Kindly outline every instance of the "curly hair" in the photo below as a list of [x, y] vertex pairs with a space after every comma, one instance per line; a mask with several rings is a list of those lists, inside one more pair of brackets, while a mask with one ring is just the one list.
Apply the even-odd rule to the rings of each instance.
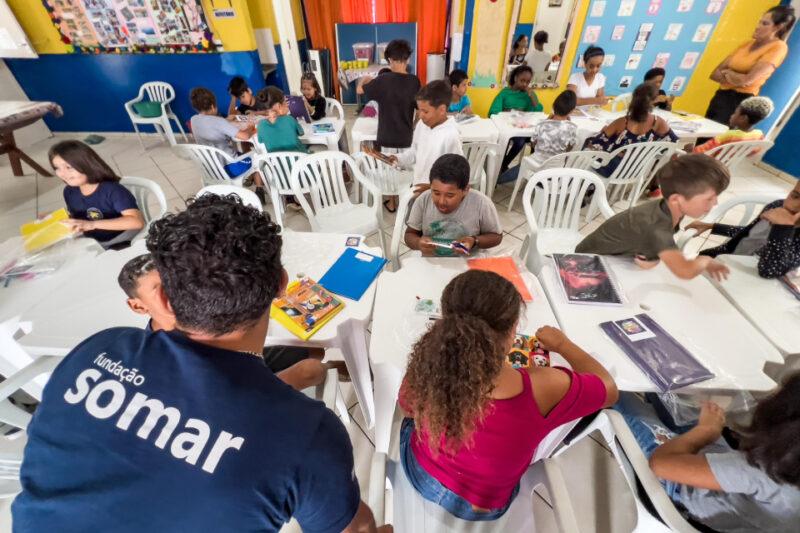
[[445, 288], [442, 295], [442, 316], [416, 344], [410, 357], [404, 383], [410, 410], [413, 414], [416, 427], [421, 428], [427, 433], [429, 446], [434, 453], [438, 453], [443, 443], [445, 452], [453, 452], [463, 445], [469, 445], [477, 422], [482, 419], [497, 377], [504, 363], [503, 340], [515, 327], [523, 305], [521, 296], [512, 283], [494, 273], [475, 270], [470, 270], [455, 277]]
[[800, 372], [796, 372], [788, 378], [780, 389], [758, 403], [749, 426], [740, 430], [740, 449], [744, 454], [749, 464], [766, 472], [768, 476], [777, 482], [800, 487], [800, 449], [797, 445], [798, 436], [800, 436]]
[[516, 67], [512, 70], [508, 76], [507, 81], [509, 86], [513, 87], [516, 82], [518, 76], [524, 73], [528, 73], [533, 75], [533, 71], [532, 68], [526, 65], [521, 65]]
[[204, 195], [189, 202], [186, 210], [176, 214], [170, 214], [152, 224], [147, 239], [147, 247], [161, 277], [163, 288], [174, 312], [179, 329], [186, 329], [218, 336], [252, 326], [268, 312], [272, 301], [279, 293], [283, 272], [281, 257], [282, 239], [277, 225], [266, 215], [251, 207], [243, 205], [238, 196]]
[[752, 96], [744, 100], [739, 104], [739, 108], [742, 114], [746, 115], [751, 126], [756, 124], [771, 114], [774, 109], [774, 104], [770, 98], [761, 96]]

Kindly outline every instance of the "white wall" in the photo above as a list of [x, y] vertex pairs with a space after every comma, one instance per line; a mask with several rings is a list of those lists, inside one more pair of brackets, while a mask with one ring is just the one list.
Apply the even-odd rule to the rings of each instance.
[[[0, 60], [0, 100], [11, 101], [28, 101], [29, 99], [3, 60]], [[18, 146], [23, 148], [41, 140], [51, 137], [52, 133], [42, 120], [40, 120], [28, 126], [14, 131], [15, 140]], [[0, 164], [4, 165], [8, 164], [8, 160], [6, 156], [0, 156]]]
[[[539, 0], [532, 35], [541, 30], [547, 31], [549, 35], [549, 42], [544, 46], [545, 50], [553, 53], [557, 53], [559, 44], [565, 37], [565, 32], [572, 13], [573, 5], [576, 0], [563, 0], [562, 5], [558, 7], [550, 7], [548, 0]], [[529, 46], [533, 46], [532, 42]]]

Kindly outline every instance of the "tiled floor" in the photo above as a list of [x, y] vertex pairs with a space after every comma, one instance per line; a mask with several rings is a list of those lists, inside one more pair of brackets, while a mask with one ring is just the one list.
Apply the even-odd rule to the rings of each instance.
[[[200, 173], [193, 162], [177, 157], [158, 137], [150, 136], [144, 140], [149, 149], [143, 153], [135, 136], [111, 134], [94, 149], [121, 175], [144, 177], [156, 181], [164, 190], [170, 211], [185, 207], [185, 201], [201, 188]], [[44, 177], [31, 173], [21, 177], [13, 177], [6, 158], [0, 156], [0, 241], [17, 234], [19, 226], [41, 213], [63, 206], [61, 181], [55, 177]], [[616, 466], [609, 452], [599, 443], [590, 439], [568, 452], [574, 456], [574, 471], [564, 474], [579, 479], [584, 490], [576, 496], [586, 507], [598, 531], [612, 531], [619, 525], [600, 518], [614, 512], [615, 501], [607, 501], [603, 496], [616, 471]], [[353, 420], [349, 431], [355, 452], [356, 472], [361, 486], [362, 496], [366, 499], [371, 458], [375, 449], [373, 432], [366, 428], [351, 386], [345, 382], [343, 386]], [[749, 166], [739, 169], [729, 189], [721, 195], [720, 202], [741, 194], [774, 194], [776, 198], [784, 195], [793, 185], [757, 167]], [[513, 183], [498, 187], [493, 196], [504, 230], [504, 239], [499, 252], [513, 254], [519, 250], [527, 232], [526, 220], [519, 199], [510, 213], [506, 209]], [[27, 153], [41, 164], [47, 165], [47, 149], [57, 141], [68, 138], [83, 139], [87, 134], [60, 134], [25, 149]], [[542, 493], [535, 506], [539, 531], [553, 531], [555, 526], [548, 494]], [[308, 222], [301, 213], [288, 212], [285, 225], [294, 230], [309, 230]], [[395, 216], [384, 212], [383, 232], [390, 243]], [[6, 530], [9, 522], [7, 502], [0, 502], [0, 530]], [[708, 242], [698, 240], [694, 247], [717, 245], [719, 240], [709, 237]], [[586, 234], [598, 226], [599, 220], [585, 225], [581, 232]], [[378, 246], [377, 235], [367, 238], [369, 244]], [[603, 510], [595, 508], [601, 503], [612, 506]], [[400, 252], [409, 252], [403, 245]]]

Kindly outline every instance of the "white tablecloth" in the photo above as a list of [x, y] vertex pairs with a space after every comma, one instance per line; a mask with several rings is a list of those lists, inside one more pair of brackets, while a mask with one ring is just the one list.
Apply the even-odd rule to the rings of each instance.
[[[464, 124], [458, 125], [461, 142], [479, 142], [481, 141], [494, 143], [498, 141], [498, 132], [492, 119], [479, 118], [481, 119]], [[351, 134], [353, 145], [351, 149], [354, 153], [360, 151], [361, 142], [366, 141], [375, 141], [377, 138], [378, 118], [372, 117], [358, 117], [352, 127]]]
[[688, 281], [676, 278], [663, 263], [650, 270], [643, 270], [634, 265], [632, 260], [606, 257], [607, 262], [616, 277], [627, 300], [626, 305], [616, 306], [568, 304], [553, 264], [546, 263], [540, 274], [540, 279], [556, 315], [566, 334], [579, 345], [593, 353], [614, 377], [620, 390], [633, 391], [658, 391], [653, 383], [598, 326], [603, 322], [628, 318], [641, 313], [647, 313], [701, 362], [717, 375], [713, 379], [691, 386], [686, 390], [735, 390], [768, 391], [776, 385], [763, 371], [766, 362], [783, 363], [783, 358], [767, 339], [725, 299], [705, 277], [700, 276]]

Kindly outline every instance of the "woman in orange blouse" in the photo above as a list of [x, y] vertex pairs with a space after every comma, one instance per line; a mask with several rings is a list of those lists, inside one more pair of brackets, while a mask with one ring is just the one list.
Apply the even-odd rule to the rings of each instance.
[[768, 10], [762, 17], [753, 33], [753, 38], [739, 47], [720, 64], [711, 74], [711, 79], [719, 83], [720, 87], [712, 99], [706, 113], [706, 117], [722, 124], [728, 124], [730, 117], [741, 102], [747, 98], [758, 94], [760, 89], [777, 67], [781, 65], [788, 51], [785, 39], [795, 22], [795, 13], [793, 8], [788, 6], [777, 6]]

